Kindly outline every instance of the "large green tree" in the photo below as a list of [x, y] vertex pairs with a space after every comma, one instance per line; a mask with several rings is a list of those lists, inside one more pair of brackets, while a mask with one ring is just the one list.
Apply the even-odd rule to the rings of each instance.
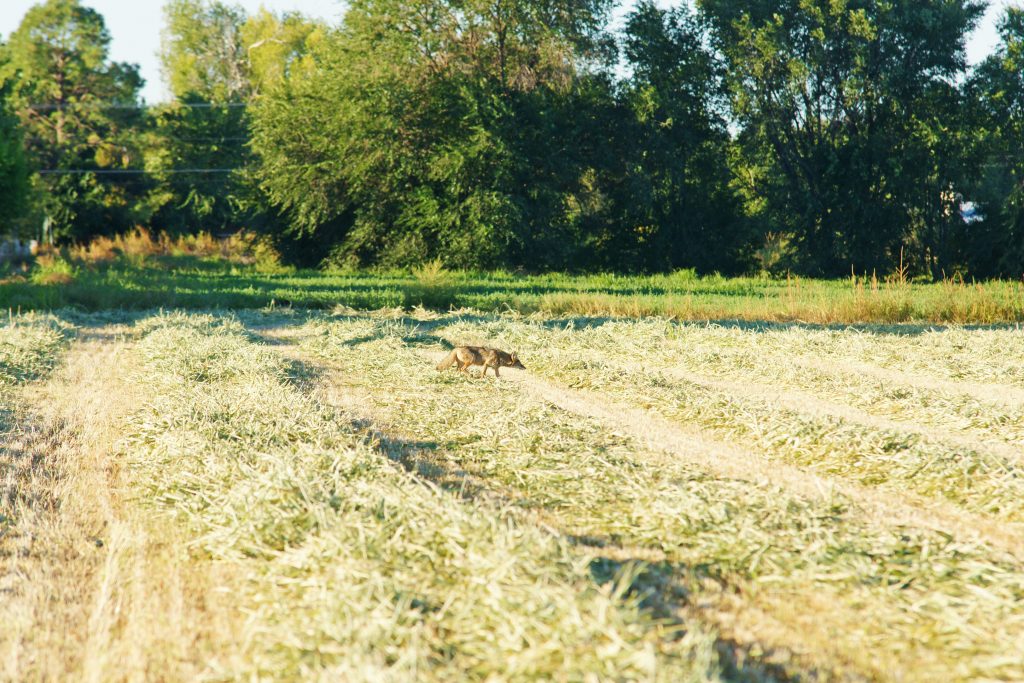
[[216, 102], [242, 101], [248, 99], [252, 89], [245, 46], [242, 40], [242, 27], [248, 17], [242, 7], [217, 0], [171, 0], [164, 5], [165, 23], [160, 54], [164, 77], [175, 97], [183, 97], [190, 93], [200, 94]]
[[76, 240], [121, 229], [140, 218], [140, 199], [145, 189], [95, 172], [126, 167], [138, 162], [137, 133], [143, 117], [137, 107], [139, 90], [143, 84], [137, 66], [109, 61], [110, 38], [101, 15], [73, 0], [48, 0], [31, 8], [10, 38], [10, 61], [4, 71], [14, 79], [12, 95], [27, 137], [27, 151], [32, 162], [43, 174], [37, 181], [42, 199], [38, 212], [47, 217], [57, 241]]
[[[19, 122], [10, 102], [10, 95], [13, 85], [12, 81], [0, 77], [0, 234], [11, 232], [15, 220], [21, 218], [27, 207], [29, 188], [29, 175], [23, 147], [24, 137]], [[5, 45], [0, 44], [0, 71], [8, 60]]]
[[744, 156], [736, 177], [753, 209], [771, 229], [783, 229], [794, 235], [804, 270], [827, 275], [894, 268], [901, 256], [918, 269], [935, 273], [951, 265], [946, 260], [952, 201], [967, 172], [962, 154], [961, 96], [955, 85], [965, 70], [964, 39], [982, 13], [983, 3], [969, 0], [699, 0], [700, 7], [712, 23], [717, 46], [728, 62], [727, 77]]
[[159, 181], [153, 201], [159, 208], [153, 220], [161, 228], [177, 232], [228, 231], [267, 220], [261, 198], [245, 175], [252, 158], [248, 150], [249, 130], [247, 109], [264, 89], [271, 87], [294, 70], [305, 68], [308, 45], [315, 43], [322, 30], [320, 25], [294, 13], [279, 16], [264, 9], [249, 17], [241, 7], [212, 0], [173, 0], [165, 5], [165, 25], [161, 55], [164, 76], [176, 101], [153, 112], [155, 145], [149, 156], [149, 167]]
[[584, 264], [588, 256], [579, 252], [588, 196], [588, 158], [601, 143], [594, 121], [580, 115], [579, 104], [590, 99], [591, 67], [606, 56], [607, 42], [601, 32], [607, 9], [605, 0], [479, 0], [474, 2], [363, 0], [351, 4], [342, 27], [317, 51], [317, 70], [293, 75], [261, 101], [254, 118], [254, 148], [262, 159], [259, 174], [263, 188], [287, 216], [292, 234], [318, 235], [328, 242], [340, 242], [337, 257], [351, 263], [411, 264], [433, 256], [459, 266]]
[[627, 17], [623, 35], [624, 54], [629, 72], [620, 89], [624, 121], [607, 134], [618, 141], [614, 152], [623, 167], [623, 178], [613, 191], [617, 204], [602, 235], [613, 245], [607, 265], [620, 268], [629, 266], [660, 270], [690, 266], [701, 271], [735, 271], [743, 268], [742, 254], [748, 240], [738, 198], [730, 186], [729, 155], [730, 142], [726, 118], [727, 105], [722, 66], [705, 39], [707, 26], [685, 6], [666, 12], [647, 0], [639, 3]]
[[980, 276], [1003, 276], [1019, 278], [1024, 274], [1024, 8], [1008, 7], [1000, 22], [999, 29], [1001, 40], [995, 52], [978, 67], [972, 79], [970, 91], [972, 98], [981, 108], [984, 141], [977, 160], [983, 167], [983, 176], [975, 191], [975, 196], [984, 206], [985, 220], [970, 227], [963, 247], [972, 271]]

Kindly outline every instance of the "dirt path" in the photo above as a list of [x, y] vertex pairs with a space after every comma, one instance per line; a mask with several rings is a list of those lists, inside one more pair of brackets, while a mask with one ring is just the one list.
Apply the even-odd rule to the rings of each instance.
[[[808, 392], [789, 388], [784, 389], [754, 381], [734, 381], [717, 379], [679, 368], [658, 367], [654, 368], [668, 377], [712, 389], [726, 392], [737, 397], [770, 403], [814, 418], [837, 419], [879, 430], [916, 435], [927, 443], [943, 444], [993, 454], [1008, 460], [1024, 460], [1024, 448], [1015, 448], [1001, 441], [978, 440], [953, 431], [932, 426], [924, 427], [915, 424], [874, 415], [858, 408], [819, 397]], [[640, 371], [645, 369], [637, 365], [626, 369]]]
[[922, 499], [905, 493], [898, 496], [850, 484], [834, 478], [817, 475], [795, 467], [766, 460], [751, 452], [722, 441], [699, 429], [685, 429], [647, 410], [637, 409], [608, 400], [594, 393], [564, 388], [525, 373], [509, 373], [510, 380], [521, 383], [534, 395], [564, 410], [599, 420], [634, 438], [647, 449], [668, 454], [706, 468], [721, 476], [748, 480], [781, 487], [809, 499], [828, 499], [839, 493], [863, 508], [864, 518], [885, 526], [912, 526], [954, 533], [958, 538], [991, 545], [1012, 553], [1018, 558], [1024, 558], [1024, 530], [1021, 526], [992, 521], [941, 502]]
[[15, 519], [11, 535], [0, 540], [0, 577], [4, 598], [0, 604], [0, 677], [10, 680], [78, 680], [89, 681], [190, 679], [201, 673], [204, 637], [225, 625], [196, 626], [211, 621], [200, 617], [211, 580], [191, 565], [185, 545], [175, 530], [140, 515], [131, 500], [132, 494], [117, 458], [120, 420], [135, 407], [137, 397], [126, 375], [131, 356], [121, 328], [86, 329], [68, 351], [65, 363], [48, 382], [25, 388], [18, 427], [6, 437], [1, 457], [15, 466], [5, 486], [13, 495]]
[[805, 357], [796, 357], [792, 362], [817, 370], [833, 373], [838, 372], [866, 376], [875, 379], [888, 385], [902, 385], [930, 391], [966, 395], [983, 402], [997, 402], [1015, 406], [1024, 406], [1024, 389], [1007, 385], [945, 380], [908, 373], [894, 369], [881, 367], [860, 361], [845, 359], [825, 359]]

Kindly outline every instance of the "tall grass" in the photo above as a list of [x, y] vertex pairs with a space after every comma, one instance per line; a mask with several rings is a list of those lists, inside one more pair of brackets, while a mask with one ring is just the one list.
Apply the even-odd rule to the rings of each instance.
[[172, 236], [166, 233], [154, 233], [141, 226], [132, 231], [111, 237], [103, 236], [95, 237], [87, 243], [69, 248], [67, 254], [71, 261], [87, 264], [111, 263], [122, 260], [131, 266], [142, 267], [150, 257], [191, 257], [201, 259], [219, 260], [244, 265], [260, 266], [273, 268], [279, 264], [279, 258], [265, 238], [250, 232], [240, 232], [219, 238], [205, 232]]
[[0, 307], [44, 309], [77, 306], [90, 310], [117, 308], [259, 308], [287, 301], [292, 307], [324, 309], [343, 307], [363, 310], [390, 307], [423, 307], [443, 311], [462, 306], [485, 312], [510, 311], [566, 317], [667, 317], [684, 320], [798, 321], [825, 324], [926, 322], [948, 324], [1003, 324], [1024, 322], [1024, 283], [1008, 281], [969, 283], [957, 278], [933, 284], [854, 277], [844, 280], [701, 277], [688, 270], [653, 276], [544, 274], [534, 275], [446, 270], [438, 261], [407, 272], [334, 272], [298, 271], [282, 266], [266, 242], [246, 234], [219, 241], [207, 236], [169, 238], [140, 231], [126, 236], [102, 239], [54, 258], [68, 262], [41, 267], [35, 276], [12, 275], [0, 289]]
[[404, 304], [406, 308], [419, 307], [429, 308], [437, 310], [449, 310], [457, 305], [458, 297], [458, 288], [453, 274], [445, 268], [440, 260], [435, 260], [412, 269], [413, 281], [404, 288]]

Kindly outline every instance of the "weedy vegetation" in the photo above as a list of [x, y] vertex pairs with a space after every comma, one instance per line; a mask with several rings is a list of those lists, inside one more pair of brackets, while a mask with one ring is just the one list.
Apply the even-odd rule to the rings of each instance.
[[655, 317], [672, 319], [831, 324], [892, 324], [915, 323], [972, 325], [1015, 324], [1024, 321], [1024, 283], [1000, 280], [972, 283], [957, 278], [929, 284], [904, 280], [820, 280], [796, 278], [698, 276], [692, 269], [657, 275], [526, 273], [446, 269], [438, 259], [411, 270], [302, 270], [283, 265], [268, 241], [246, 233], [222, 240], [202, 235], [174, 239], [140, 230], [119, 238], [99, 238], [84, 246], [42, 255], [29, 273], [16, 273], [0, 281], [0, 307], [18, 310], [46, 310], [70, 307], [87, 311], [168, 309], [260, 309], [268, 306], [329, 311], [342, 307], [363, 310], [422, 307], [443, 311], [466, 307], [493, 313], [542, 314], [549, 317]]

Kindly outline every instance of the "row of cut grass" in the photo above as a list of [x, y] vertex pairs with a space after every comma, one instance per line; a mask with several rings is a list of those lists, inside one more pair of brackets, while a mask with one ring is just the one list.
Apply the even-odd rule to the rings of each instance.
[[18, 428], [18, 421], [24, 418], [25, 407], [18, 388], [27, 382], [40, 379], [49, 374], [61, 360], [75, 332], [74, 326], [56, 316], [29, 313], [17, 316], [11, 315], [0, 325], [0, 544], [4, 540], [7, 530], [15, 526], [21, 513], [24, 482], [20, 480], [27, 466], [20, 446], [8, 446], [4, 441], [23, 437]]
[[[44, 660], [38, 669], [52, 672], [60, 668], [47, 661], [44, 653], [30, 651], [25, 642], [35, 636], [32, 628], [39, 620], [38, 609], [51, 609], [56, 601], [46, 585], [32, 584], [40, 578], [35, 571], [38, 556], [50, 554], [55, 565], [61, 563], [59, 552], [50, 547], [42, 548], [47, 529], [37, 521], [58, 507], [59, 493], [53, 484], [62, 468], [60, 447], [72, 434], [65, 425], [48, 425], [33, 413], [31, 402], [26, 399], [27, 383], [44, 379], [62, 360], [75, 332], [74, 326], [55, 316], [30, 314], [10, 315], [0, 325], [0, 680], [19, 680], [19, 673], [34, 666], [38, 659]], [[57, 636], [48, 633], [35, 643], [48, 636], [63, 645]]]
[[735, 355], [729, 359], [734, 362], [755, 362], [765, 355], [820, 359], [836, 362], [857, 361], [878, 367], [952, 380], [988, 383], [1011, 386], [1024, 384], [1024, 329], [1019, 327], [996, 329], [953, 327], [940, 328], [915, 326], [866, 326], [838, 328], [789, 324], [781, 325], [764, 323], [692, 325], [663, 319], [650, 319], [642, 321], [607, 321], [606, 329], [658, 345], [673, 353], [691, 351], [710, 353], [708, 359], [696, 359], [702, 362], [715, 361], [714, 351]]
[[123, 449], [142, 502], [188, 529], [197, 555], [231, 568], [241, 579], [237, 607], [248, 615], [248, 631], [238, 636], [238, 652], [211, 661], [208, 675], [215, 678], [358, 680], [708, 680], [718, 678], [713, 637], [693, 627], [684, 632], [651, 618], [629, 594], [630, 570], [600, 582], [591, 577], [591, 558], [557, 537], [520, 523], [510, 512], [468, 504], [393, 465], [350, 423], [315, 399], [304, 379], [271, 348], [256, 344], [233, 320], [216, 317], [168, 315], [139, 323], [138, 353], [145, 404], [129, 421]]
[[762, 326], [729, 340], [722, 340], [727, 347], [748, 350], [753, 353], [771, 352], [835, 360], [852, 360], [878, 367], [953, 381], [965, 381], [995, 384], [994, 391], [1001, 385], [1024, 386], [1024, 328], [991, 329], [971, 329], [960, 327], [918, 329], [884, 328], [880, 330], [859, 328], [809, 330], [805, 328]]
[[[730, 612], [729, 602], [763, 611], [793, 633], [805, 652], [824, 654], [832, 666], [874, 678], [910, 680], [960, 680], [1024, 677], [1021, 660], [1007, 655], [1024, 645], [1024, 614], [1015, 606], [1024, 595], [1024, 573], [1015, 559], [987, 547], [970, 545], [948, 535], [926, 530], [877, 526], [864, 522], [855, 503], [841, 499], [815, 503], [774, 488], [743, 481], [718, 479], [697, 468], [641, 450], [633, 441], [599, 424], [532, 399], [513, 383], [437, 373], [419, 349], [441, 350], [418, 325], [356, 317], [332, 322], [310, 322], [304, 329], [304, 347], [337, 367], [339, 380], [369, 394], [391, 436], [434, 445], [413, 455], [421, 469], [470, 474], [571, 536], [606, 545], [607, 560], [641, 557], [651, 560], [651, 573], [685, 585], [691, 602]], [[524, 362], [546, 375], [554, 371], [539, 354], [530, 354]], [[481, 324], [474, 338], [502, 342]]]
[[[1024, 443], [1024, 407], [1000, 393], [998, 385], [991, 386], [991, 395], [986, 397], [973, 390], [958, 391], [953, 383], [930, 387], [928, 372], [921, 372], [922, 383], [906, 382], [896, 375], [881, 377], [844, 364], [843, 335], [850, 337], [852, 347], [865, 336], [865, 332], [828, 332], [795, 327], [784, 330], [677, 324], [662, 320], [628, 321], [596, 321], [578, 330], [572, 321], [562, 323], [542, 320], [516, 326], [509, 323], [509, 318], [499, 318], [483, 327], [484, 333], [508, 338], [510, 342], [541, 352], [561, 348], [585, 358], [592, 357], [615, 357], [628, 360], [634, 366], [648, 368], [683, 368], [697, 374], [796, 389], [853, 406], [872, 415], [959, 431], [980, 441], [1015, 444]], [[1024, 352], [1024, 334], [1006, 333], [1001, 342], [990, 345], [988, 355], [977, 354], [978, 365], [999, 356], [1001, 348], [1010, 359]], [[921, 359], [921, 364], [940, 364], [947, 353], [940, 347]], [[459, 335], [475, 328], [471, 325], [459, 327], [456, 316], [450, 333]], [[888, 345], [899, 346], [904, 337], [898, 335], [886, 337]], [[960, 361], [971, 364], [969, 352]]]
[[74, 326], [53, 315], [29, 314], [10, 316], [0, 324], [0, 386], [11, 386], [42, 377], [49, 373], [60, 359], [74, 331]]
[[839, 417], [806, 415], [798, 410], [779, 408], [769, 400], [737, 397], [726, 391], [655, 372], [637, 372], [597, 360], [578, 361], [573, 354], [560, 352], [537, 364], [537, 372], [574, 388], [592, 389], [632, 406], [650, 409], [671, 420], [686, 425], [698, 425], [725, 440], [743, 443], [762, 455], [824, 474], [866, 485], [946, 499], [966, 509], [1012, 521], [1024, 521], [1024, 464], [1017, 458], [963, 445], [949, 445], [922, 437], [921, 432], [899, 431], [866, 426]]

